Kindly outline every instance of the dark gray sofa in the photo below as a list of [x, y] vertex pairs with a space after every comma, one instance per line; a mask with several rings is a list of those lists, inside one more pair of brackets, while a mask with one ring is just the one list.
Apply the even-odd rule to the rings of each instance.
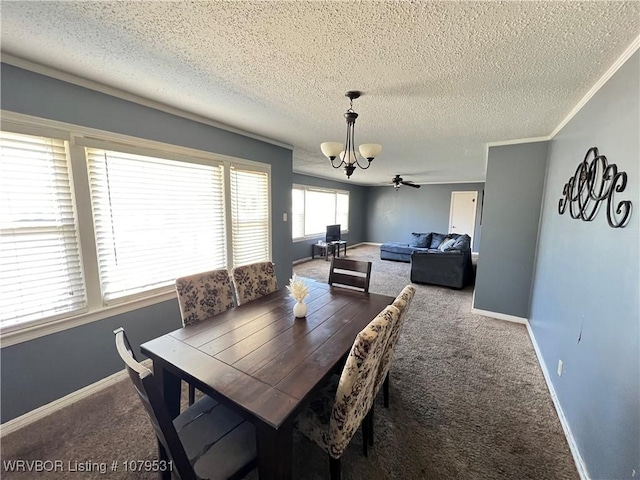
[[462, 288], [473, 283], [474, 274], [471, 257], [470, 237], [465, 234], [442, 234], [432, 232], [428, 233], [413, 233], [410, 243], [383, 243], [380, 248], [380, 259], [411, 262], [411, 282], [434, 284], [458, 288]]

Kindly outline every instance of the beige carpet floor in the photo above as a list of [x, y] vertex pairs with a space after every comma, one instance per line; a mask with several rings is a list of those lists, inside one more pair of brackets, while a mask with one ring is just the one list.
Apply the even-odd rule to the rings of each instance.
[[[367, 459], [361, 455], [361, 433], [356, 434], [343, 458], [343, 479], [522, 479], [551, 480], [579, 478], [525, 326], [471, 314], [472, 287], [460, 291], [436, 286], [416, 285], [417, 292], [408, 315], [391, 371], [391, 409], [385, 409], [378, 398], [375, 423], [376, 444]], [[66, 469], [67, 462], [105, 462], [155, 459], [155, 442], [152, 431], [130, 383], [126, 380], [3, 438], [1, 448], [2, 460], [63, 460]], [[373, 261], [371, 291], [395, 296], [409, 281], [409, 264], [380, 260], [377, 246], [361, 246], [349, 250], [348, 257]], [[311, 480], [329, 478], [328, 461], [322, 451], [298, 434], [294, 444], [294, 478]], [[17, 474], [6, 471], [4, 463], [0, 472], [2, 479], [27, 478], [65, 479], [139, 479], [156, 478], [150, 474], [132, 474], [119, 471], [79, 473], [75, 472], [29, 473]], [[320, 259], [295, 265], [294, 272], [322, 282], [328, 278], [329, 262]], [[257, 471], [252, 471], [246, 479], [258, 479]]]

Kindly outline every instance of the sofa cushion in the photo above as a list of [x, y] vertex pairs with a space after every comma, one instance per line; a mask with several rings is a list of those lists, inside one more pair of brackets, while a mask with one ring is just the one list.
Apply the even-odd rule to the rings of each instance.
[[412, 233], [412, 238], [410, 242], [409, 241], [409, 246], [413, 247], [422, 248], [428, 248], [430, 244], [431, 240], [431, 233]]
[[381, 247], [381, 249], [387, 252], [405, 254], [409, 255], [417, 249], [412, 247], [405, 243], [384, 243]]
[[431, 241], [429, 247], [429, 248], [433, 249], [437, 249], [445, 239], [446, 235], [437, 233], [431, 233]]
[[447, 237], [441, 244], [438, 248], [439, 251], [444, 252], [451, 250], [456, 242], [456, 239], [451, 238]]

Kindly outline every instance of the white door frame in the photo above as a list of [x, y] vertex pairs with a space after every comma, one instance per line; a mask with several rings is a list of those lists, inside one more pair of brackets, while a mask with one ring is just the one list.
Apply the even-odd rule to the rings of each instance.
[[[448, 233], [451, 233], [452, 229], [453, 212], [454, 202], [454, 195], [458, 193], [473, 193], [475, 202], [477, 207], [473, 210], [473, 214], [472, 229], [470, 235], [473, 245], [473, 241], [475, 234], [475, 226], [477, 214], [477, 209], [478, 191], [452, 191], [451, 194], [450, 210], [449, 225]], [[472, 245], [469, 246], [472, 247]]]

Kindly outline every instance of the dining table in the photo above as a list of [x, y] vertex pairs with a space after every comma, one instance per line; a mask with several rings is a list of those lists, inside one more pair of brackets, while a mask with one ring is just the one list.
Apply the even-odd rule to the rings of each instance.
[[228, 310], [211, 318], [170, 332], [141, 345], [141, 351], [152, 360], [154, 374], [171, 417], [175, 418], [180, 412], [181, 380], [185, 381], [236, 411], [255, 426], [259, 478], [263, 480], [286, 480], [292, 478], [293, 428], [296, 415], [312, 392], [326, 381], [348, 353], [358, 333], [388, 305], [392, 303], [396, 297], [330, 286], [324, 283], [308, 280], [307, 317], [297, 318], [293, 315], [294, 300], [282, 289]]

